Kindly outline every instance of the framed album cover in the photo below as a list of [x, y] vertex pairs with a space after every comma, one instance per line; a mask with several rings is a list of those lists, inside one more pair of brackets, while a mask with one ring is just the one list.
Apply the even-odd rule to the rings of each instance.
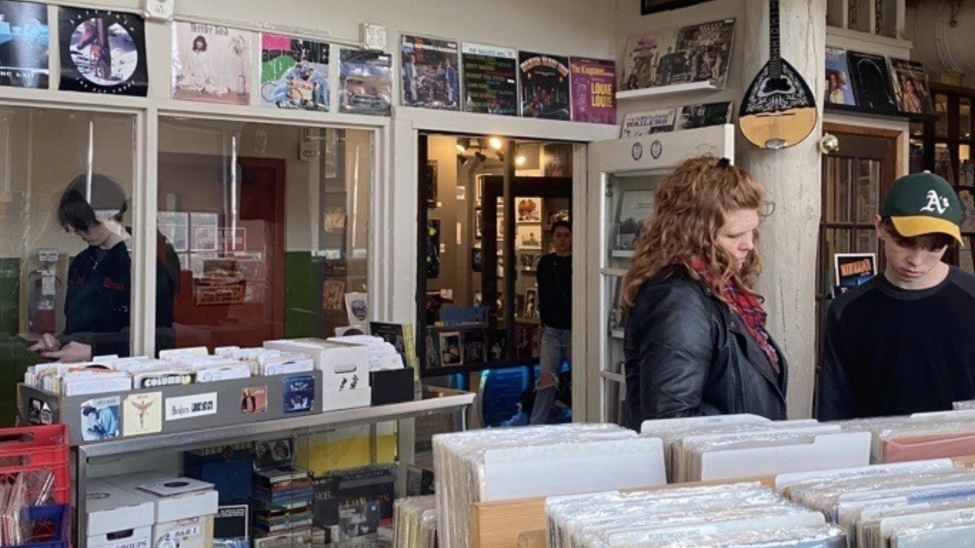
[[84, 8], [60, 7], [58, 21], [61, 65], [60, 90], [138, 96], [147, 96], [148, 78], [145, 39], [144, 20], [135, 14]]

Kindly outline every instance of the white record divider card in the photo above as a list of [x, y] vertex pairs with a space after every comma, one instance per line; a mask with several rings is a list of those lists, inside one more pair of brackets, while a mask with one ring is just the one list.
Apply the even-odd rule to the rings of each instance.
[[815, 433], [812, 443], [798, 443], [787, 445], [732, 449], [708, 452], [701, 455], [700, 481], [707, 481], [777, 474], [782, 473], [864, 466], [870, 463], [871, 434], [867, 432]]
[[633, 438], [566, 445], [515, 447], [488, 450], [484, 453], [481, 501], [497, 501], [532, 497], [582, 493], [605, 490], [661, 485], [666, 483], [661, 440], [657, 438]]

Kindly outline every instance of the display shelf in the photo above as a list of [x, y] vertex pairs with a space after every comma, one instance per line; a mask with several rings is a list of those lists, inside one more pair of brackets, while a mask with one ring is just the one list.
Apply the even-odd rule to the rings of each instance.
[[[467, 429], [466, 412], [474, 402], [474, 393], [445, 388], [424, 386], [421, 397], [407, 402], [334, 411], [299, 417], [242, 424], [196, 431], [103, 442], [72, 447], [72, 455], [75, 461], [75, 493], [84, 493], [90, 466], [146, 456], [146, 453], [189, 450], [216, 445], [226, 445], [268, 437], [298, 436], [353, 426], [369, 425], [389, 421], [403, 421], [421, 416], [460, 411], [461, 429]], [[84, 496], [76, 497], [75, 505], [77, 512], [77, 532], [75, 546], [85, 548], [87, 539], [84, 533], [87, 529]], [[414, 449], [407, 446], [403, 436], [398, 436], [397, 457], [410, 461]]]
[[623, 374], [603, 370], [605, 371], [600, 371], [600, 375], [603, 379], [622, 384], [625, 382], [625, 378]]
[[610, 336], [615, 339], [623, 339], [625, 335], [624, 330], [620, 329], [612, 329], [614, 330], [610, 330]]
[[632, 258], [634, 254], [634, 250], [611, 250], [611, 256], [617, 258]]
[[617, 92], [616, 99], [620, 101], [650, 97], [655, 97], [697, 91], [713, 91], [723, 89], [710, 81], [695, 82], [675, 84], [666, 86], [652, 87], [633, 90], [621, 91]]
[[609, 268], [608, 267], [600, 269], [600, 273], [606, 276], [621, 277], [625, 277], [628, 271], [627, 269], [623, 268]]
[[833, 103], [824, 103], [824, 110], [827, 112], [835, 112], [841, 114], [847, 114], [857, 116], [864, 116], [874, 118], [902, 120], [920, 123], [937, 120], [937, 114], [926, 114], [912, 113], [897, 111], [873, 111], [850, 105], [845, 105]]

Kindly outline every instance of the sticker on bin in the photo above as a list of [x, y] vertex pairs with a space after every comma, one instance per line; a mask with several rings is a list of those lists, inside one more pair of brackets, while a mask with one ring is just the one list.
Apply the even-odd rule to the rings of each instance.
[[315, 379], [311, 376], [307, 376], [303, 375], [286, 379], [284, 385], [284, 413], [293, 413], [311, 411], [314, 405], [315, 383]]
[[124, 401], [123, 412], [123, 433], [126, 437], [130, 436], [159, 433], [162, 429], [162, 392], [149, 392], [147, 393], [133, 394], [126, 397]]
[[165, 420], [168, 421], [192, 418], [208, 415], [213, 415], [217, 414], [217, 392], [210, 392], [199, 394], [168, 398], [166, 399], [165, 414]]
[[95, 441], [115, 438], [119, 437], [119, 423], [120, 397], [113, 396], [86, 400], [81, 405], [82, 440], [87, 441]]

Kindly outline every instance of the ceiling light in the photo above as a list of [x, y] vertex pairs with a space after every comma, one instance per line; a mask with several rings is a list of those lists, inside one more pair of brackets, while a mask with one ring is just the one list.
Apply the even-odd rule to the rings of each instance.
[[484, 154], [479, 150], [474, 153], [475, 158], [476, 157], [482, 163], [486, 161], [487, 159], [486, 155]]
[[456, 147], [459, 153], [464, 154], [470, 146], [470, 138], [458, 138], [457, 140]]
[[490, 137], [489, 142], [492, 148], [496, 150], [500, 150], [502, 146], [502, 142], [500, 138], [496, 137]]
[[518, 166], [522, 166], [526, 163], [527, 159], [524, 155], [517, 155], [515, 159], [515, 164]]
[[457, 155], [458, 162], [462, 165], [466, 165], [469, 160], [467, 157], [461, 154]]
[[505, 160], [505, 156], [503, 152], [499, 151], [497, 151], [496, 154], [497, 157], [503, 164]]

